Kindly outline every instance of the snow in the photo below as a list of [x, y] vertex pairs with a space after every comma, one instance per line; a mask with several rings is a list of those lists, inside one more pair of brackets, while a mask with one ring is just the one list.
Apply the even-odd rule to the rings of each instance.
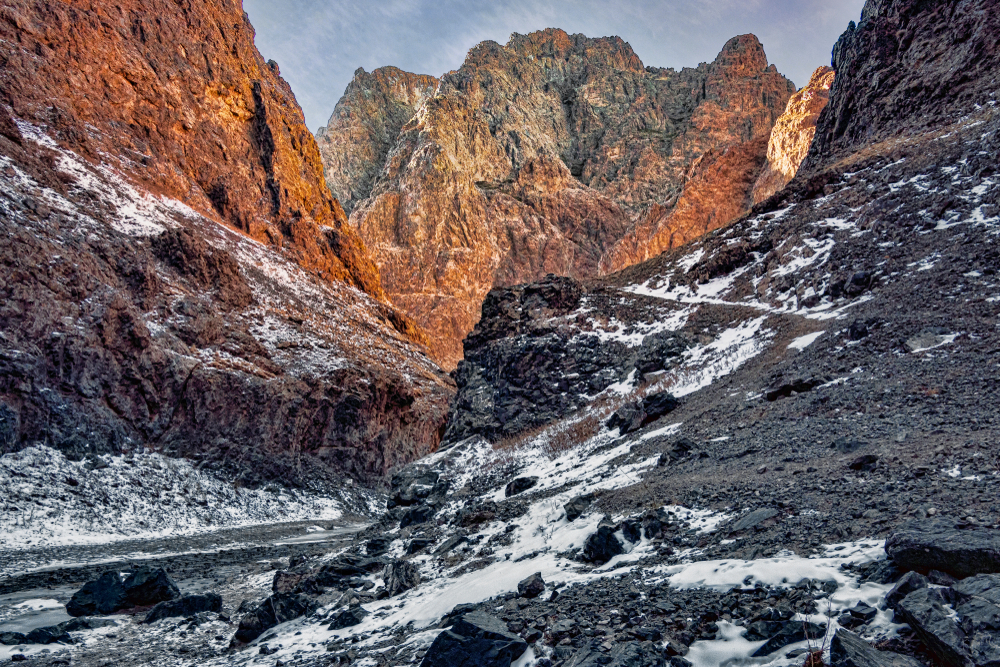
[[[62, 453], [44, 446], [35, 446], [0, 456], [0, 504], [6, 508], [0, 516], [0, 529], [4, 534], [3, 549], [76, 544], [100, 544], [133, 539], [196, 534], [231, 527], [307, 519], [334, 520], [343, 515], [341, 503], [332, 498], [298, 492], [240, 489], [196, 468], [192, 462], [146, 452], [128, 456], [103, 456], [107, 468], [89, 470], [85, 462], [68, 461]], [[4, 572], [16, 564], [0, 566]], [[17, 570], [24, 570], [24, 563], [17, 563]]]
[[819, 331], [799, 337], [792, 341], [786, 348], [800, 351], [803, 350], [824, 335], [825, 331]]

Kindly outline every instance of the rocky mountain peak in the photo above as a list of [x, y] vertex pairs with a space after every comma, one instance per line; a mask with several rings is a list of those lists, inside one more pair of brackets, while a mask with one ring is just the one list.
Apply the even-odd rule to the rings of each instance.
[[[343, 200], [351, 203], [351, 221], [378, 259], [391, 300], [430, 332], [436, 358], [449, 368], [461, 358], [461, 341], [479, 318], [482, 299], [492, 286], [517, 284], [552, 273], [583, 278], [622, 268], [725, 224], [750, 208], [750, 191], [765, 163], [768, 135], [795, 87], [768, 64], [759, 40], [749, 34], [729, 41], [715, 62], [677, 71], [644, 67], [627, 42], [617, 37], [595, 39], [551, 29], [512, 37], [506, 46], [484, 41], [471, 50], [461, 68], [443, 75], [434, 95], [417, 108], [400, 103], [390, 95], [371, 95], [360, 102], [353, 83], [337, 107], [341, 110], [369, 105], [364, 113], [329, 125], [320, 138], [328, 181]], [[387, 131], [358, 130], [360, 118], [390, 118], [394, 123], [363, 121]], [[390, 146], [383, 140], [397, 132]]]

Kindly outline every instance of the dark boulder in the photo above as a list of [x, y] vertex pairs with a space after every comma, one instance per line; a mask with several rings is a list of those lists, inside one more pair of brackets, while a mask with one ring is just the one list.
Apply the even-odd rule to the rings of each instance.
[[981, 528], [958, 529], [953, 521], [941, 518], [909, 523], [893, 532], [887, 539], [885, 549], [888, 555], [900, 569], [926, 574], [933, 570], [942, 571], [960, 579], [978, 574], [1000, 573], [1000, 530]]
[[459, 617], [452, 626], [440, 633], [428, 650], [421, 663], [421, 667], [509, 667], [511, 662], [521, 657], [528, 647], [524, 640], [508, 631], [505, 624], [494, 617], [478, 612], [472, 612]]
[[539, 478], [537, 477], [519, 477], [508, 483], [505, 489], [505, 497], [510, 497], [516, 495], [532, 488], [537, 485]]
[[839, 629], [833, 639], [830, 647], [831, 667], [922, 667], [922, 663], [912, 657], [892, 652], [876, 650], [859, 636], [849, 631]]
[[608, 430], [619, 429], [620, 435], [624, 435], [640, 428], [644, 415], [641, 408], [641, 403], [629, 403], [622, 406], [615, 411], [606, 423]]
[[896, 612], [903, 621], [909, 624], [915, 633], [931, 652], [937, 658], [947, 665], [959, 666], [969, 664], [970, 660], [969, 650], [965, 645], [965, 636], [947, 606], [952, 600], [948, 589], [919, 589], [911, 593], [898, 603]]
[[642, 426], [651, 423], [675, 410], [680, 405], [680, 401], [670, 392], [659, 392], [648, 396], [644, 398], [641, 404], [642, 410], [644, 414]]
[[66, 606], [67, 613], [72, 616], [84, 616], [113, 614], [127, 605], [127, 595], [118, 573], [114, 572], [106, 572], [96, 580], [87, 583], [78, 591], [74, 593], [70, 601]]
[[408, 467], [393, 476], [391, 482], [392, 494], [388, 503], [388, 509], [398, 506], [408, 507], [422, 502], [435, 493], [440, 480], [437, 472], [421, 467]]
[[879, 460], [877, 455], [868, 454], [857, 457], [848, 464], [849, 469], [862, 472], [869, 472], [875, 469]]
[[589, 507], [594, 499], [591, 495], [585, 495], [583, 496], [578, 496], [569, 501], [564, 507], [566, 514], [567, 521], [572, 522], [581, 516]]
[[970, 577], [954, 584], [952, 588], [956, 599], [954, 606], [956, 612], [961, 621], [961, 628], [965, 636], [973, 663], [978, 666], [995, 667], [1000, 664], [1000, 575], [993, 574]]
[[90, 617], [78, 617], [59, 624], [59, 627], [66, 632], [73, 632], [85, 630], [90, 630], [118, 625], [116, 620]]
[[18, 632], [2, 631], [0, 634], [0, 645], [16, 645], [28, 643], [25, 634]]
[[280, 624], [308, 614], [315, 610], [317, 604], [305, 596], [287, 593], [274, 593], [241, 619], [235, 636], [236, 640], [243, 642], [250, 642], [258, 637], [265, 631]]
[[827, 628], [816, 624], [797, 621], [785, 621], [780, 624], [780, 629], [753, 653], [751, 657], [763, 657], [771, 654], [788, 645], [806, 640], [812, 640], [817, 644], [821, 644]]
[[911, 593], [917, 590], [927, 588], [929, 583], [927, 578], [916, 572], [911, 571], [905, 574], [885, 597], [886, 606], [890, 609], [895, 610], [899, 602]]
[[416, 537], [411, 540], [407, 546], [406, 551], [407, 554], [414, 554], [420, 552], [434, 543], [433, 538], [421, 537]]
[[419, 505], [410, 508], [403, 514], [400, 520], [400, 528], [404, 528], [411, 525], [418, 525], [431, 521], [436, 513], [436, 508], [430, 505]]
[[750, 512], [736, 520], [729, 526], [726, 529], [729, 534], [733, 534], [752, 529], [762, 523], [773, 518], [779, 514], [778, 510], [771, 508], [762, 508]]
[[789, 383], [782, 384], [765, 392], [766, 401], [773, 402], [781, 398], [785, 398], [790, 397], [794, 394], [807, 393], [830, 380], [826, 378], [811, 378], [807, 379], [797, 379]]
[[583, 552], [584, 558], [589, 561], [600, 564], [606, 563], [616, 556], [625, 552], [624, 546], [615, 534], [618, 527], [606, 518], [600, 522], [595, 533], [591, 534], [585, 541]]
[[212, 593], [185, 596], [174, 600], [161, 602], [155, 605], [147, 614], [142, 623], [152, 623], [163, 618], [176, 617], [187, 617], [202, 612], [220, 612], [222, 608], [222, 599], [218, 594]]
[[533, 574], [520, 582], [518, 583], [518, 593], [520, 597], [527, 598], [536, 598], [544, 592], [545, 588], [545, 584], [540, 572]]
[[147, 566], [142, 566], [132, 571], [126, 578], [122, 585], [125, 591], [128, 606], [148, 606], [180, 597], [179, 589], [163, 568], [151, 568]]
[[389, 596], [394, 596], [416, 587], [420, 584], [421, 579], [418, 567], [414, 563], [407, 561], [397, 561], [390, 564], [386, 565], [382, 572], [382, 577], [385, 583], [385, 588]]
[[368, 540], [365, 546], [366, 554], [373, 557], [380, 556], [386, 553], [389, 549], [392, 539], [388, 537], [377, 537]]
[[368, 616], [368, 612], [359, 606], [355, 606], [343, 611], [336, 616], [328, 627], [329, 630], [338, 630], [358, 625]]
[[51, 644], [55, 643], [64, 644], [71, 644], [76, 643], [61, 625], [59, 625], [37, 628], [26, 634], [26, 643], [33, 644]]

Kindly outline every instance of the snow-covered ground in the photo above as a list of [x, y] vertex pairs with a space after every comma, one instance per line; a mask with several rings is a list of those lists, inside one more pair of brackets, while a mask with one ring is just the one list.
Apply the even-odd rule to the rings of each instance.
[[[284, 521], [340, 519], [345, 509], [337, 499], [273, 486], [271, 490], [250, 490], [222, 481], [184, 459], [169, 458], [155, 453], [100, 457], [104, 468], [93, 468], [93, 463], [70, 461], [57, 451], [42, 445], [0, 456], [0, 527], [3, 549], [80, 544], [99, 544], [131, 539], [189, 535], [233, 527]], [[13, 572], [15, 562], [0, 567], [0, 572]]]

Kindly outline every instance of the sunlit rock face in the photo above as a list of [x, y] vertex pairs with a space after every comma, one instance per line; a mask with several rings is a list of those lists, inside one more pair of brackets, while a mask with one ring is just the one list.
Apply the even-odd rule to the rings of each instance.
[[[633, 264], [729, 222], [750, 207], [750, 192], [764, 164], [771, 129], [795, 88], [769, 64], [759, 41], [750, 34], [729, 41], [715, 61], [679, 71], [644, 66], [628, 44], [619, 38], [592, 39], [553, 29], [514, 37], [505, 46], [487, 41], [472, 49], [461, 69], [443, 76], [433, 96], [422, 99], [432, 79], [397, 72], [368, 75], [360, 74], [349, 87], [330, 125], [319, 134], [329, 184], [352, 205], [351, 222], [376, 257], [389, 298], [430, 334], [432, 353], [447, 367], [461, 359], [461, 341], [479, 319], [481, 303], [491, 286], [523, 283], [550, 273], [575, 277], [593, 276]], [[402, 126], [387, 152], [382, 140], [412, 103], [416, 111]], [[371, 179], [373, 159], [384, 154], [379, 175]]]
[[829, 101], [830, 89], [833, 84], [835, 74], [832, 68], [824, 66], [817, 69], [812, 75], [808, 84], [793, 95], [784, 113], [775, 124], [768, 144], [767, 163], [753, 189], [753, 204], [760, 203], [780, 190], [793, 179], [806, 156], [813, 139], [820, 114]]
[[0, 303], [0, 452], [43, 443], [76, 458], [148, 447], [230, 470], [247, 484], [272, 478], [298, 484], [375, 475], [434, 450], [452, 389], [450, 381], [415, 342], [422, 338], [412, 322], [388, 305], [375, 263], [325, 183], [319, 152], [293, 94], [273, 62], [265, 62], [254, 46], [252, 28], [238, 0], [75, 2], [13, 0], [0, 10]]

